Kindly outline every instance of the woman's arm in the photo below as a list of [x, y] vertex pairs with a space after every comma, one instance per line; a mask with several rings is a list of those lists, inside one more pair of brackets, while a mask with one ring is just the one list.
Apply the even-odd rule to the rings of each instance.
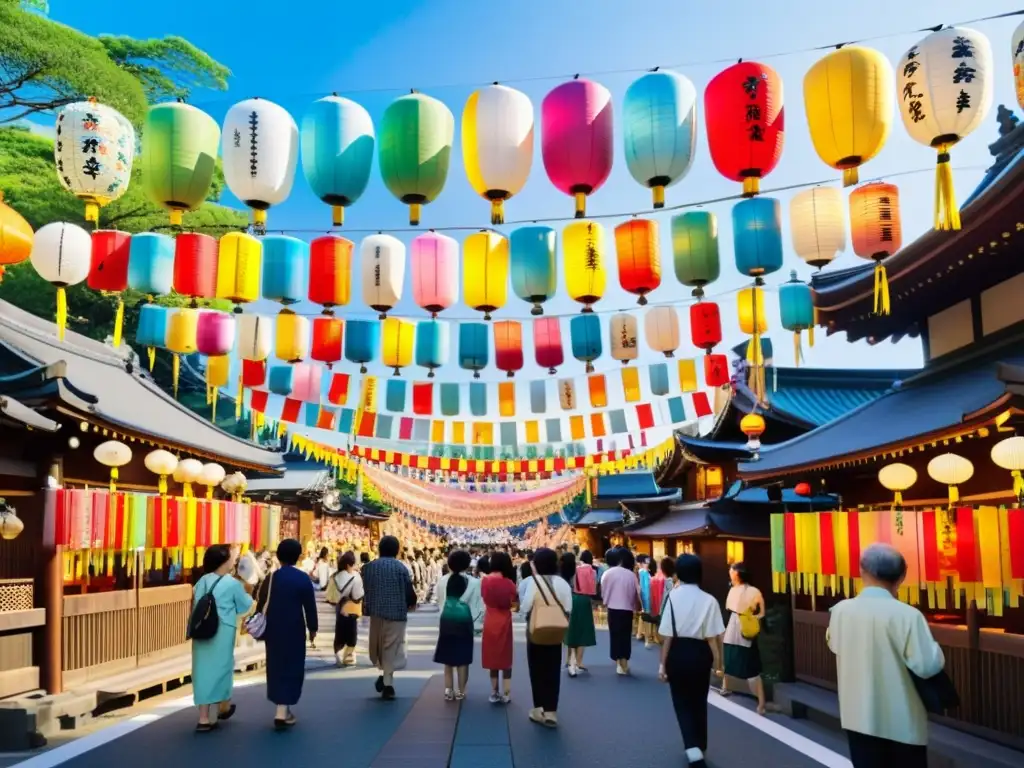
[[674, 636], [668, 635], [669, 636], [662, 635], [663, 640], [659, 668], [659, 679], [663, 682], [667, 682], [666, 665], [668, 656], [672, 642]]
[[761, 619], [766, 615], [766, 609], [763, 594], [759, 589], [756, 593], [754, 600], [751, 606], [752, 613], [756, 618]]
[[713, 670], [716, 674], [721, 672], [722, 668], [723, 648], [723, 635], [718, 635], [707, 639], [713, 655]]
[[318, 619], [315, 599], [312, 582], [310, 582], [301, 586], [302, 594], [302, 604], [305, 617], [306, 626], [309, 632], [310, 642], [313, 642], [318, 631]]

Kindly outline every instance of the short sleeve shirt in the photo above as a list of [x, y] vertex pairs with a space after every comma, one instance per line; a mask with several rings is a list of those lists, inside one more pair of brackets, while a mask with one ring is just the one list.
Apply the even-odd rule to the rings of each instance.
[[722, 635], [725, 629], [720, 606], [716, 599], [693, 584], [682, 584], [670, 592], [661, 619], [658, 633], [665, 637], [677, 637], [703, 640]]

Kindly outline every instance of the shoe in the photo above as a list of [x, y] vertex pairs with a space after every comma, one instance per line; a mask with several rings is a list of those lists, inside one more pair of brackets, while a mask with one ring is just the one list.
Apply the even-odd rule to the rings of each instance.
[[543, 710], [536, 706], [529, 711], [528, 716], [532, 722], [543, 725], [545, 724], [545, 718]]
[[383, 693], [384, 689], [384, 680], [383, 675], [380, 675], [375, 682], [375, 690], [379, 693]]
[[287, 717], [282, 719], [278, 718], [274, 718], [274, 729], [280, 731], [288, 729], [292, 727], [296, 724], [296, 717], [290, 713]]
[[648, 640], [649, 641], [645, 641], [645, 646], [644, 644], [645, 649], [649, 650], [652, 646], [651, 642]]
[[198, 723], [195, 730], [199, 733], [203, 733], [210, 732], [218, 728], [218, 724], [217, 720], [212, 722], [202, 723]]
[[616, 668], [616, 675], [626, 675], [627, 673], [622, 663], [617, 661]]
[[543, 719], [543, 724], [550, 728], [556, 728], [558, 724], [556, 712], [544, 712]]
[[382, 698], [385, 700], [394, 700], [396, 697], [396, 693], [394, 687], [390, 685], [385, 685], [382, 694]]
[[454, 697], [456, 701], [463, 701], [466, 697], [466, 693], [458, 689], [455, 689], [454, 693]]
[[578, 669], [574, 663], [568, 667], [568, 673], [569, 677], [575, 678], [578, 673]]
[[494, 704], [498, 704], [502, 703], [502, 697], [499, 693], [495, 691], [490, 694], [489, 699], [489, 703]]
[[218, 714], [218, 721], [226, 721], [230, 719], [235, 713], [237, 708], [235, 704], [231, 704], [227, 710]]
[[501, 694], [500, 701], [503, 705], [507, 705], [511, 703], [511, 694]]
[[447, 687], [444, 691], [444, 697], [445, 701], [454, 701], [454, 694], [453, 689]]

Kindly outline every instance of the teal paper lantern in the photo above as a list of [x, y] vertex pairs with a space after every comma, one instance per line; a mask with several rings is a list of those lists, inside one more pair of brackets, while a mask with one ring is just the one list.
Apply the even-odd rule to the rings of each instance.
[[555, 294], [557, 287], [557, 234], [554, 229], [544, 226], [520, 227], [512, 232], [510, 238], [510, 272], [513, 291], [518, 298], [532, 304], [531, 314], [536, 316], [544, 314], [542, 304]]
[[480, 373], [489, 363], [489, 324], [477, 322], [460, 323], [459, 330], [459, 364], [462, 369], [473, 371], [474, 378], [480, 378]]
[[777, 199], [759, 196], [738, 202], [732, 210], [735, 259], [737, 269], [742, 274], [759, 279], [780, 269], [783, 263], [783, 251], [781, 225], [781, 205]]
[[415, 365], [428, 369], [428, 378], [434, 378], [435, 370], [448, 362], [450, 355], [450, 328], [448, 322], [436, 320], [418, 322], [415, 337]]
[[602, 355], [602, 342], [599, 319], [595, 314], [573, 316], [570, 322], [570, 331], [571, 345], [573, 356], [578, 360], [585, 363], [587, 373], [593, 372], [594, 368], [592, 363]]
[[344, 356], [347, 361], [360, 365], [360, 373], [367, 373], [366, 364], [373, 362], [380, 347], [381, 333], [381, 327], [378, 321], [352, 319], [348, 321], [344, 339]]
[[812, 290], [808, 285], [798, 280], [796, 271], [791, 271], [791, 280], [779, 287], [779, 296], [781, 323], [783, 328], [794, 333], [794, 348], [795, 364], [798, 366], [803, 357], [801, 344], [803, 331], [808, 331], [809, 345], [814, 346], [814, 335], [815, 313]]
[[674, 265], [677, 279], [684, 285], [693, 288], [693, 295], [699, 298], [704, 295], [704, 287], [718, 279], [720, 275], [720, 261], [717, 218], [714, 213], [706, 211], [691, 211], [671, 217], [671, 229]]

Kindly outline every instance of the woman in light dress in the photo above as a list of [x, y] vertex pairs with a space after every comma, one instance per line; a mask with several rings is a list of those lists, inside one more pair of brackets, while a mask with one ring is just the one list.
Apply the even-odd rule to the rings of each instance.
[[739, 562], [730, 566], [730, 577], [732, 584], [726, 600], [726, 607], [729, 617], [724, 637], [724, 671], [720, 692], [724, 697], [731, 694], [728, 688], [728, 677], [746, 680], [758, 701], [757, 712], [763, 715], [766, 707], [764, 686], [761, 678], [762, 666], [756, 638], [746, 639], [741, 632], [740, 615], [749, 612], [759, 621], [766, 615], [763, 594], [749, 583], [749, 571], [743, 563]]

